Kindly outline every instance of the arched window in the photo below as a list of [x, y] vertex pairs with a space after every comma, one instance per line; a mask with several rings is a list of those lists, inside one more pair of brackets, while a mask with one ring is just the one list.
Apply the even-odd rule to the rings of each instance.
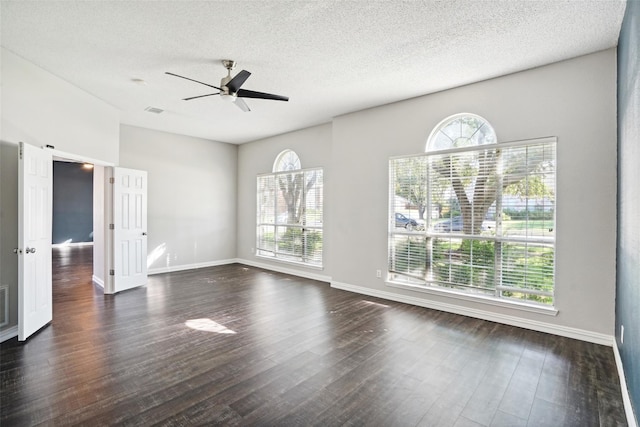
[[495, 130], [487, 120], [474, 114], [463, 113], [445, 118], [432, 131], [427, 141], [425, 154], [392, 158], [390, 165], [389, 278], [393, 283], [436, 289], [440, 288], [472, 295], [553, 306], [554, 287], [556, 138], [545, 138], [498, 144]]
[[467, 147], [488, 144], [493, 144], [497, 142], [496, 134], [492, 126], [483, 118], [477, 115], [466, 113], [451, 116], [443, 120], [434, 128], [429, 137], [427, 142], [426, 151], [435, 151], [453, 148]]
[[300, 160], [297, 154], [292, 150], [287, 149], [281, 152], [276, 158], [273, 168], [273, 172], [282, 172], [296, 170], [301, 169], [301, 165]]
[[272, 173], [257, 176], [257, 221], [256, 256], [274, 259], [317, 267], [322, 267], [323, 253], [323, 172], [322, 168], [302, 169], [300, 158], [293, 150], [284, 150], [275, 158]]

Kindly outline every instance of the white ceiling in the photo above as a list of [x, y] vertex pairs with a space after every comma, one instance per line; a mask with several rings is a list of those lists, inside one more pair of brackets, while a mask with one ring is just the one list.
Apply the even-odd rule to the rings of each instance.
[[[13, 1], [1, 0], [1, 43], [4, 47], [121, 110], [122, 123], [231, 143], [241, 143], [322, 123], [340, 115], [563, 60], [616, 46], [626, 2], [617, 0], [478, 1], [464, 0], [436, 1], [279, 1]], [[238, 61], [238, 68], [253, 72], [242, 88], [290, 96], [290, 102], [246, 99], [252, 110], [249, 114], [213, 96], [184, 102], [180, 99], [211, 92], [207, 87], [163, 74], [168, 71], [218, 86], [226, 72], [219, 60], [228, 58]], [[143, 111], [150, 106], [166, 110], [161, 115]], [[148, 85], [134, 84], [133, 79], [144, 79]]]

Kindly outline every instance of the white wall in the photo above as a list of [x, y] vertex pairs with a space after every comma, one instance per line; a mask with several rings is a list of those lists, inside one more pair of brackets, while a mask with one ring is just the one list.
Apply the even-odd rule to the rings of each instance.
[[0, 280], [10, 288], [10, 324], [0, 329], [0, 342], [7, 331], [15, 329], [17, 322], [17, 257], [11, 251], [17, 244], [17, 145], [20, 141], [36, 146], [53, 145], [57, 150], [108, 163], [118, 163], [119, 133], [119, 112], [111, 106], [1, 47], [1, 104], [0, 149], [2, 160], [0, 191]]
[[219, 264], [236, 258], [236, 184], [237, 146], [208, 140], [123, 125], [120, 134], [120, 166], [148, 171], [148, 235], [149, 273], [154, 273]]
[[[446, 307], [452, 311], [487, 314], [506, 321], [516, 318], [532, 324], [540, 322], [556, 332], [605, 342], [612, 337], [614, 324], [616, 203], [616, 52], [612, 49], [583, 57], [434, 94], [339, 117], [332, 122], [332, 141], [324, 141], [308, 131], [301, 131], [242, 146], [239, 152], [239, 223], [250, 225], [238, 233], [238, 256], [253, 261], [257, 259], [246, 251], [255, 243], [255, 174], [269, 171], [276, 154], [285, 148], [308, 149], [309, 157], [299, 151], [304, 166], [323, 166], [330, 176], [325, 193], [325, 270], [335, 286], [348, 286], [366, 293], [413, 301], [420, 305]], [[496, 130], [500, 142], [550, 136], [558, 137], [556, 307], [557, 317], [390, 287], [375, 276], [375, 270], [387, 271], [388, 157], [423, 152], [429, 132], [444, 118], [459, 112], [475, 113], [487, 119]]]
[[2, 103], [2, 141], [16, 143], [20, 141], [37, 146], [52, 145], [58, 150], [110, 163], [117, 164], [118, 160], [119, 112], [113, 107], [12, 53], [2, 47], [1, 53]]
[[[331, 195], [332, 172], [331, 168], [332, 156], [332, 124], [326, 124], [273, 137], [245, 144], [239, 146], [238, 159], [238, 245], [237, 256], [244, 261], [255, 265], [262, 264], [270, 268], [284, 270], [289, 269], [291, 265], [270, 261], [264, 258], [256, 257], [252, 251], [256, 244], [256, 175], [272, 172], [274, 162], [277, 156], [285, 149], [293, 149], [299, 157], [303, 168], [324, 167], [323, 181], [326, 202]], [[325, 267], [320, 272], [314, 269], [294, 268], [298, 273], [303, 272], [310, 277], [323, 276], [331, 277], [331, 259], [326, 256], [327, 252], [331, 251], [331, 244], [325, 241], [322, 246], [325, 256], [323, 262]], [[323, 222], [323, 226], [325, 230], [331, 225], [331, 221], [325, 211]]]

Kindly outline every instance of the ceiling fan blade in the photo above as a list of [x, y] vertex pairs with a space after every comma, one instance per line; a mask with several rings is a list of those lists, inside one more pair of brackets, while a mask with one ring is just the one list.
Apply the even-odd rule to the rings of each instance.
[[165, 72], [165, 74], [171, 75], [177, 77], [192, 81], [206, 86], [222, 91], [222, 89], [216, 86], [215, 86], [202, 82], [186, 77], [182, 76], [169, 72]]
[[211, 94], [208, 94], [197, 96], [185, 98], [182, 100], [186, 100], [185, 101], [199, 98], [211, 96], [215, 95], [219, 95], [221, 93], [215, 93]]
[[288, 101], [289, 99], [288, 97], [284, 96], [266, 93], [248, 90], [240, 89], [236, 92], [238, 97], [249, 98], [264, 99], [273, 100]]
[[246, 70], [242, 70], [226, 84], [230, 92], [236, 93], [248, 78], [252, 74]]
[[238, 97], [235, 98], [234, 104], [239, 107], [242, 111], [246, 112], [250, 112], [251, 111], [247, 104], [246, 105], [245, 101]]

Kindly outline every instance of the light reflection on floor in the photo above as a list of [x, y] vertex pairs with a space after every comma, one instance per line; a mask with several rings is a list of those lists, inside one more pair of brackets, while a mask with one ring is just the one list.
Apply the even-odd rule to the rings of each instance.
[[201, 331], [217, 333], [222, 334], [236, 334], [236, 332], [208, 318], [204, 318], [200, 319], [191, 319], [186, 321], [185, 324], [188, 327], [192, 329]]

